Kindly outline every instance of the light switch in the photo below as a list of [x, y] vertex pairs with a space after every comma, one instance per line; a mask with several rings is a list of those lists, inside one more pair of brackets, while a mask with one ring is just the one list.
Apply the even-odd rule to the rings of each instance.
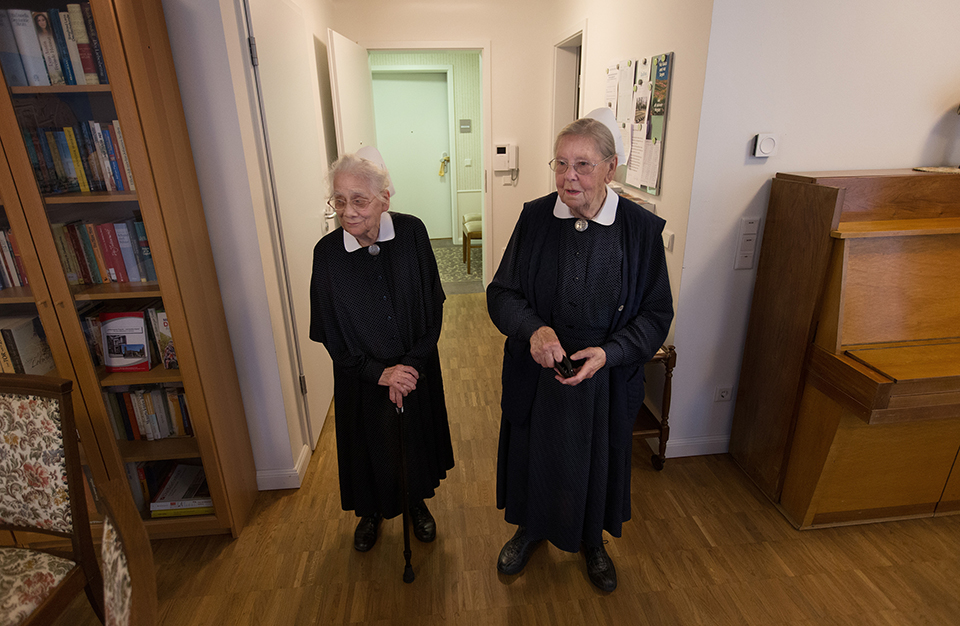
[[734, 268], [738, 270], [743, 269], [752, 269], [755, 263], [758, 246], [758, 242], [761, 223], [761, 218], [741, 218], [737, 242], [738, 247], [736, 255]]
[[672, 252], [673, 248], [674, 238], [674, 232], [664, 229], [662, 233], [663, 243], [666, 251]]

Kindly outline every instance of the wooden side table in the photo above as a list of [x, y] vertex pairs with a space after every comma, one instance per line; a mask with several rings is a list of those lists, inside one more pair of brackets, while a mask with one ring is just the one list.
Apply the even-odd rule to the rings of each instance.
[[635, 421], [633, 436], [644, 439], [655, 437], [659, 438], [659, 452], [651, 456], [651, 462], [654, 468], [658, 471], [662, 470], [666, 459], [665, 455], [667, 441], [669, 437], [669, 416], [672, 388], [672, 379], [677, 357], [675, 347], [671, 345], [663, 345], [650, 360], [651, 363], [662, 363], [665, 369], [665, 377], [661, 407], [661, 419], [658, 420], [646, 404], [642, 404]]

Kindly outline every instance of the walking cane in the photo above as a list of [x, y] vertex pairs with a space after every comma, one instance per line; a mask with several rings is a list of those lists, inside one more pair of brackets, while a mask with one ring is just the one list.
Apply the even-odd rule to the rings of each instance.
[[403, 575], [403, 582], [408, 583], [414, 582], [415, 574], [411, 565], [411, 554], [409, 530], [409, 503], [407, 479], [407, 468], [405, 452], [405, 443], [403, 419], [403, 407], [397, 407], [396, 412], [398, 417], [400, 441], [400, 467], [402, 498], [402, 516], [403, 526], [405, 567]]

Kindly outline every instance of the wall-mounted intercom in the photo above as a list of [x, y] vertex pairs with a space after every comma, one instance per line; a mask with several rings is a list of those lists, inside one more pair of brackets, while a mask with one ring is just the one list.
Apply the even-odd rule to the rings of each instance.
[[507, 143], [495, 145], [493, 166], [494, 171], [507, 171], [517, 169], [518, 155], [518, 148], [516, 144]]

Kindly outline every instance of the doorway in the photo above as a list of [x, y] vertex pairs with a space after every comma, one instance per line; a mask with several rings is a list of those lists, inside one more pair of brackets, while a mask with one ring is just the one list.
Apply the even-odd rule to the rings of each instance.
[[400, 67], [382, 68], [372, 67], [374, 107], [378, 148], [390, 170], [397, 197], [391, 200], [391, 210], [414, 215], [423, 221], [431, 239], [451, 239], [456, 229], [456, 172], [452, 165], [457, 159], [452, 139], [452, 68], [448, 66], [422, 66], [410, 68]]

